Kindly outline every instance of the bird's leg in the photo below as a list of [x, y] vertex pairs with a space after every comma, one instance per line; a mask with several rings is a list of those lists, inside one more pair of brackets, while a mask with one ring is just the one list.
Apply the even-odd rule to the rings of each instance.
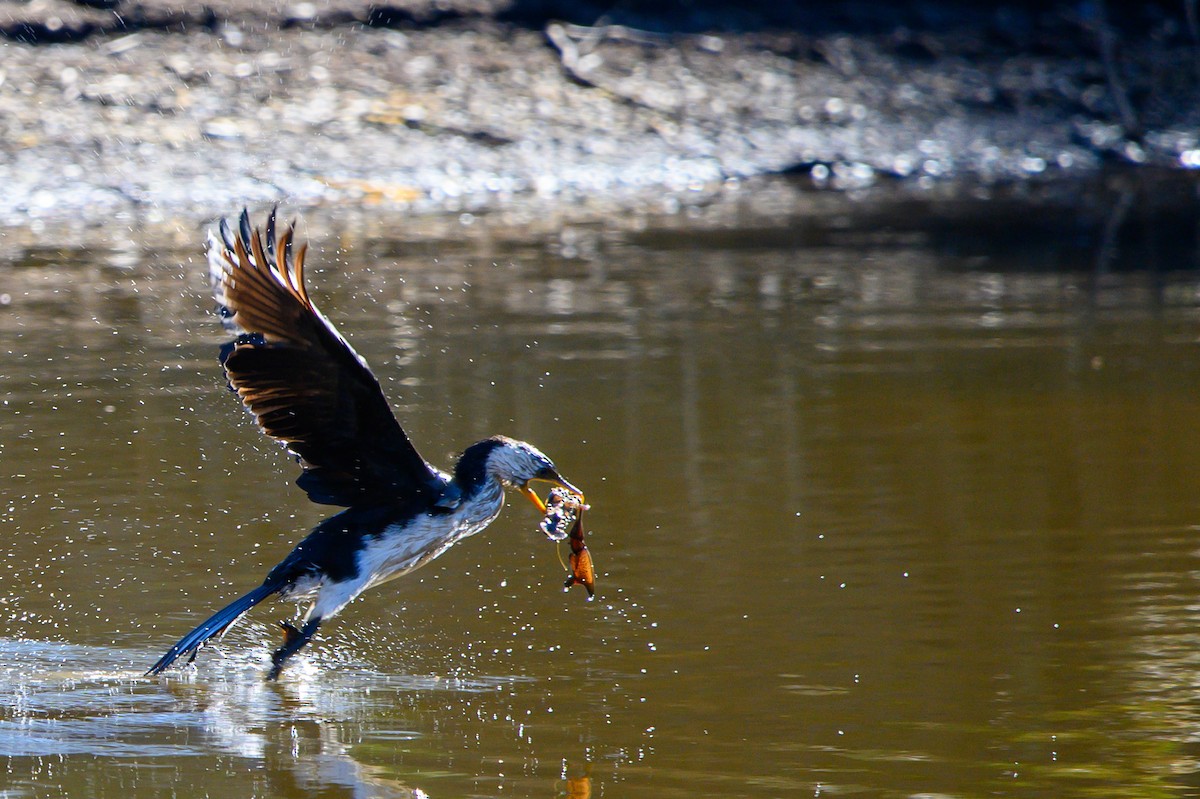
[[280, 627], [283, 631], [284, 644], [272, 654], [272, 667], [266, 678], [269, 681], [277, 680], [286, 661], [309, 641], [315, 633], [321, 621], [321, 617], [313, 617], [306, 622], [302, 628], [297, 628], [289, 622], [279, 622]]

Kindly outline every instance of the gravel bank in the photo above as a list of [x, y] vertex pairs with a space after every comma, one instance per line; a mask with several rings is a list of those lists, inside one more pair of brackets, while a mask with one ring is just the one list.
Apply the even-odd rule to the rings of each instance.
[[1112, 161], [1180, 168], [1200, 167], [1200, 61], [1180, 22], [1166, 18], [1123, 37], [1102, 21], [978, 11], [928, 32], [902, 28], [853, 35], [836, 31], [650, 32], [623, 26], [583, 27], [552, 21], [535, 27], [506, 20], [506, 2], [416, 3], [383, 16], [363, 3], [74, 3], [42, 0], [0, 4], [0, 146], [0, 225], [20, 225], [37, 218], [100, 221], [122, 211], [153, 218], [214, 215], [243, 204], [353, 202], [400, 205], [417, 212], [480, 212], [516, 205], [573, 207], [583, 216], [701, 199], [754, 176], [784, 172], [807, 174], [814, 185], [856, 190], [896, 179], [921, 187], [956, 179], [979, 183], [1090, 173]]

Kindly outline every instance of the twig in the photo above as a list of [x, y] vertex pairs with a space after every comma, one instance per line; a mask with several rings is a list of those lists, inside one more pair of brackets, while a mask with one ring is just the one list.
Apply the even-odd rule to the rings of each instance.
[[571, 78], [579, 83], [597, 88], [603, 88], [591, 78], [586, 75], [602, 63], [602, 59], [593, 53], [581, 53], [578, 45], [568, 32], [564, 25], [557, 23], [550, 23], [545, 30], [545, 34], [550, 43], [560, 52], [560, 61], [564, 69]]
[[1127, 90], [1120, 76], [1116, 53], [1117, 35], [1109, 23], [1105, 0], [1098, 0], [1096, 7], [1097, 23], [1097, 32], [1106, 78], [1126, 136], [1136, 140], [1141, 138], [1141, 129]]
[[1197, 77], [1200, 78], [1200, 15], [1197, 8], [1197, 0], [1185, 0], [1185, 11], [1187, 24], [1193, 43], [1193, 48], [1197, 73]]

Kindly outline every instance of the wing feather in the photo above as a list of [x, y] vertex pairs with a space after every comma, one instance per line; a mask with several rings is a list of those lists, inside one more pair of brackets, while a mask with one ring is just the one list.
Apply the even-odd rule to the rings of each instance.
[[251, 226], [247, 212], [242, 211], [236, 237], [224, 219], [209, 240], [209, 258], [214, 292], [226, 324], [240, 335], [222, 349], [221, 360], [230, 384], [267, 434], [282, 441], [298, 456], [304, 471], [297, 481], [313, 501], [344, 506], [409, 500], [424, 494], [434, 498], [446, 488], [443, 476], [424, 461], [397, 422], [375, 377], [362, 359], [311, 302], [304, 281], [305, 244], [295, 248], [294, 225], [289, 225], [276, 236], [275, 212], [267, 219], [266, 232]]

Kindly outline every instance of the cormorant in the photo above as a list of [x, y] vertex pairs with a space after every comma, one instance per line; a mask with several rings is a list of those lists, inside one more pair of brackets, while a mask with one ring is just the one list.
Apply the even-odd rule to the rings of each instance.
[[224, 218], [208, 238], [208, 263], [221, 318], [237, 338], [221, 347], [220, 360], [230, 385], [267, 435], [284, 442], [303, 470], [296, 482], [314, 502], [346, 508], [319, 524], [268, 574], [262, 584], [220, 610], [175, 644], [146, 674], [157, 675], [185, 654], [189, 664], [206, 641], [224, 631], [252, 607], [275, 594], [287, 600], [312, 599], [300, 627], [281, 621], [285, 643], [273, 653], [268, 679], [276, 679], [287, 660], [310, 640], [322, 622], [334, 616], [364, 590], [425, 565], [459, 541], [484, 529], [498, 516], [504, 504], [504, 487], [516, 487], [544, 513], [545, 505], [528, 484], [535, 480], [553, 483], [582, 498], [546, 455], [530, 444], [498, 435], [467, 446], [450, 475], [425, 462], [396, 420], [369, 367], [310, 300], [304, 281], [305, 245], [295, 246], [294, 223], [276, 235], [275, 210], [267, 218], [265, 231], [251, 227], [248, 213], [243, 209], [236, 234]]

